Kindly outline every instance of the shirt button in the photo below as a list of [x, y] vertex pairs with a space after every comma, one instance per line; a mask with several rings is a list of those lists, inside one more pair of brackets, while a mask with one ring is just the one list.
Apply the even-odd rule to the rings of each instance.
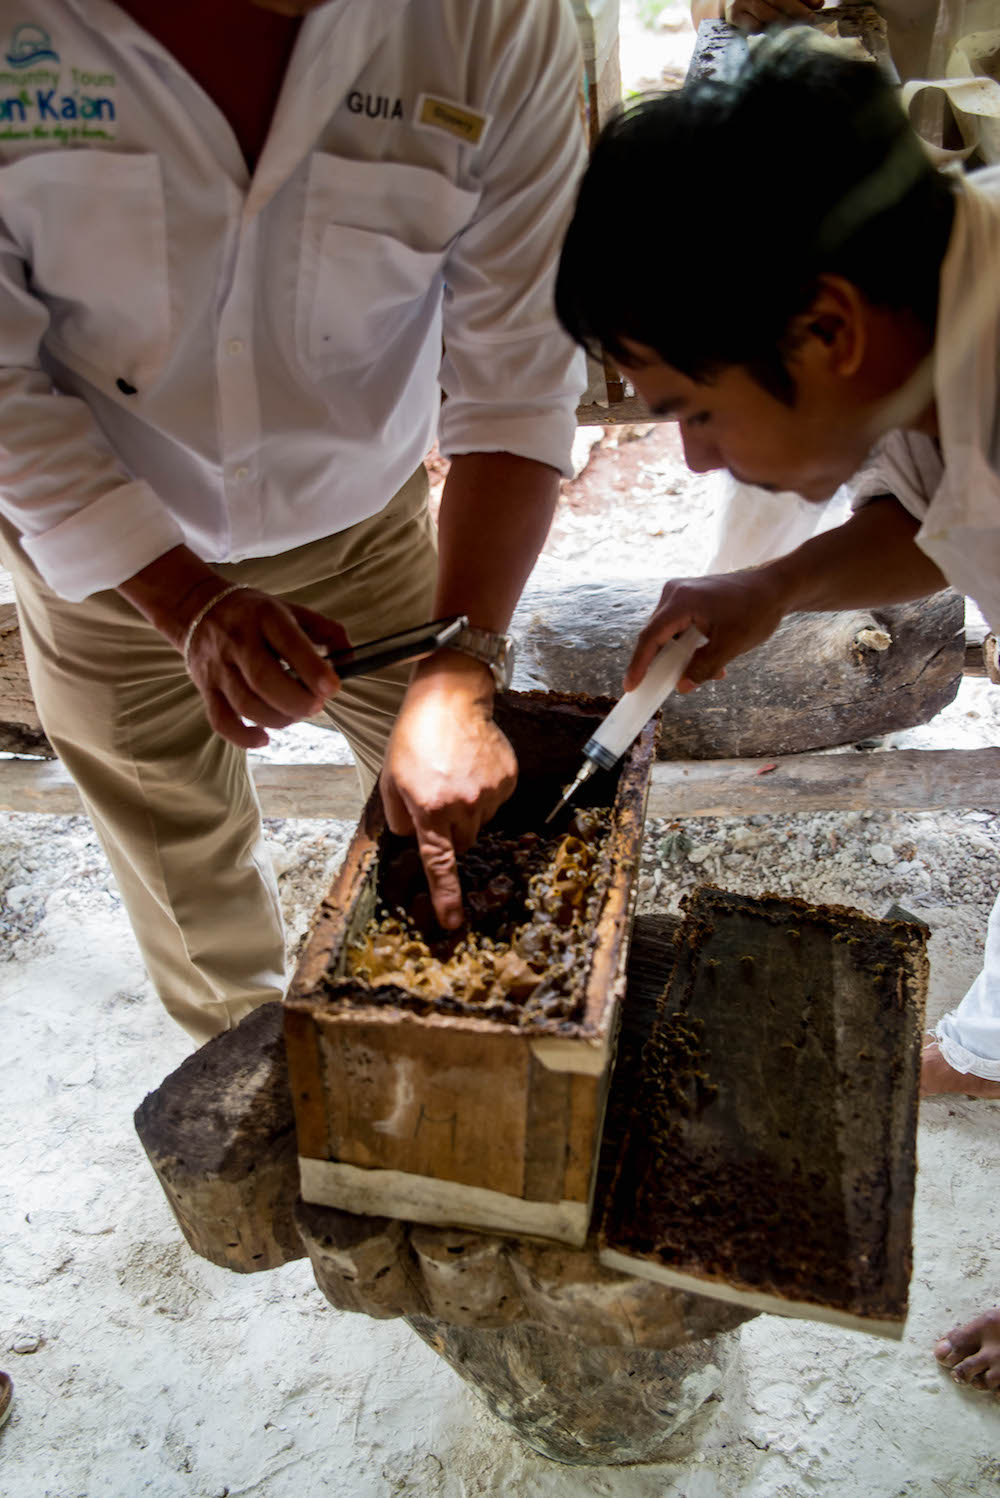
[[235, 469], [234, 474], [234, 478], [239, 481], [246, 480], [249, 476], [249, 467], [242, 465]]
[[239, 339], [231, 339], [228, 344], [228, 351], [230, 355], [237, 356], [243, 353], [245, 346], [244, 342]]

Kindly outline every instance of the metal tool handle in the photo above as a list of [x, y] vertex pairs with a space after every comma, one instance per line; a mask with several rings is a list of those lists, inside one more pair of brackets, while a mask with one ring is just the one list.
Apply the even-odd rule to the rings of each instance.
[[467, 616], [459, 615], [439, 620], [355, 646], [347, 650], [329, 655], [329, 659], [341, 680], [376, 671], [389, 665], [419, 659], [448, 644], [468, 625]]

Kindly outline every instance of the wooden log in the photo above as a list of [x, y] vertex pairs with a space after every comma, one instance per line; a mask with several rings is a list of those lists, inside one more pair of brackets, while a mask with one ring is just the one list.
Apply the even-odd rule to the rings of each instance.
[[136, 1130], [190, 1247], [213, 1263], [243, 1273], [262, 1272], [306, 1255], [293, 1221], [293, 1210], [298, 1191], [297, 1150], [285, 1059], [281, 1004], [270, 1003], [251, 1013], [238, 1027], [217, 1037], [188, 1058], [135, 1111]]
[[[944, 590], [929, 598], [878, 609], [788, 615], [769, 639], [730, 662], [724, 681], [707, 683], [691, 695], [672, 695], [662, 707], [659, 753], [663, 759], [710, 759], [799, 753], [849, 743], [928, 721], [956, 696], [965, 662], [964, 601], [955, 591]], [[522, 689], [556, 689], [617, 697], [636, 637], [660, 597], [660, 578], [606, 580], [556, 588], [528, 585], [511, 625], [519, 646], [514, 685]]]
[[298, 1234], [310, 1258], [317, 1285], [336, 1309], [367, 1314], [375, 1319], [392, 1319], [408, 1313], [423, 1313], [428, 1302], [418, 1267], [408, 1241], [407, 1225], [401, 1220], [351, 1214], [327, 1207], [320, 1207], [298, 1200], [295, 1217]]
[[[886, 21], [869, 0], [849, 0], [843, 5], [822, 7], [816, 14], [795, 19], [796, 25], [808, 25], [828, 36], [857, 42], [869, 60], [895, 76], [888, 45]], [[685, 82], [704, 79], [726, 81], [736, 76], [749, 55], [747, 35], [737, 27], [723, 20], [707, 20], [700, 23]]]
[[[850, 809], [930, 811], [972, 809], [997, 810], [1000, 779], [1000, 748], [973, 750], [912, 750], [805, 754], [774, 759], [762, 758], [661, 762], [653, 766], [647, 814], [661, 818], [799, 813]], [[339, 765], [254, 764], [253, 775], [266, 818], [326, 817], [356, 822], [363, 805], [354, 767]], [[73, 783], [60, 764], [49, 761], [0, 760], [0, 811], [77, 815], [83, 810]]]
[[[956, 593], [946, 591], [928, 600], [878, 610], [790, 616], [772, 638], [730, 664], [725, 682], [710, 684], [688, 697], [671, 699], [665, 708], [661, 752], [666, 757], [722, 758], [793, 753], [849, 742], [927, 721], [956, 693], [964, 669], [982, 673], [983, 652], [969, 651], [963, 632], [964, 603]], [[611, 580], [554, 588], [528, 585], [511, 626], [519, 643], [514, 685], [521, 690], [546, 689], [616, 697], [636, 636], [659, 598], [661, 578]], [[20, 638], [11, 611], [0, 646], [6, 653], [7, 688], [0, 669], [0, 748], [11, 752], [53, 755], [38, 722], [20, 651]], [[336, 795], [351, 777], [333, 775], [320, 802]]]
[[21, 643], [18, 618], [15, 603], [0, 600], [0, 752], [51, 756], [53, 752], [39, 721], [29, 681]]
[[408, 1325], [480, 1395], [490, 1410], [507, 1423], [528, 1446], [553, 1461], [576, 1465], [613, 1465], [661, 1461], [689, 1454], [711, 1413], [738, 1346], [734, 1334], [723, 1334], [668, 1350], [594, 1346], [536, 1324], [517, 1323], [491, 1331], [460, 1326], [425, 1316], [407, 1316]]

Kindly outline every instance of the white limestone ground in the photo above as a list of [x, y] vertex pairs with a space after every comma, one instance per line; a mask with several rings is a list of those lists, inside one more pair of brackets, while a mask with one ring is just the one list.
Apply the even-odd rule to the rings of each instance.
[[[935, 1336], [1000, 1297], [1000, 1104], [934, 1100], [922, 1108], [912, 1309], [902, 1344], [807, 1323], [762, 1316], [742, 1328], [740, 1366], [727, 1380], [701, 1447], [655, 1467], [566, 1469], [532, 1453], [493, 1418], [440, 1359], [402, 1325], [333, 1312], [301, 1262], [269, 1274], [241, 1278], [203, 1262], [187, 1250], [131, 1127], [132, 1109], [188, 1053], [188, 1041], [163, 1015], [149, 990], [105, 862], [87, 823], [77, 817], [0, 817], [0, 1069], [5, 1133], [0, 1182], [0, 1362], [16, 1379], [15, 1411], [0, 1437], [0, 1492], [7, 1498], [575, 1498], [989, 1498], [1000, 1493], [1000, 1402], [956, 1387], [929, 1355]], [[866, 814], [700, 819], [649, 824], [641, 875], [642, 909], [669, 909], [700, 878], [748, 891], [787, 890], [880, 914], [896, 900], [932, 924], [932, 1018], [947, 1008], [975, 975], [990, 902], [1000, 882], [1000, 819], [990, 811], [941, 815]], [[599, 511], [566, 498], [542, 566], [547, 578], [694, 572], [711, 551], [712, 486], [685, 474], [665, 434], [655, 433], [628, 482]], [[322, 820], [275, 823], [269, 828], [293, 945], [346, 846], [348, 824]], [[972, 747], [1000, 742], [1000, 689], [970, 681], [935, 723], [892, 739], [897, 746]], [[673, 66], [680, 25], [667, 13], [668, 28], [651, 40], [628, 21], [626, 76]], [[335, 738], [305, 729], [279, 737], [274, 752], [296, 758], [331, 759]]]
[[[930, 1358], [935, 1337], [1000, 1295], [1000, 1219], [996, 1216], [999, 1104], [933, 1101], [922, 1109], [912, 1310], [901, 1345], [812, 1324], [762, 1316], [743, 1328], [740, 1367], [727, 1381], [700, 1449], [651, 1468], [560, 1468], [522, 1446], [406, 1327], [332, 1311], [302, 1262], [263, 1276], [238, 1277], [201, 1261], [186, 1248], [131, 1127], [132, 1109], [185, 1055], [189, 1046], [151, 996], [103, 856], [83, 818], [7, 815], [0, 823], [0, 1029], [6, 1135], [0, 1186], [0, 1362], [16, 1379], [15, 1413], [0, 1437], [0, 1491], [8, 1498], [320, 1498], [585, 1498], [798, 1498], [815, 1492], [845, 1498], [985, 1498], [1000, 1490], [1000, 1402], [957, 1388]], [[932, 1016], [944, 1011], [974, 976], [993, 892], [1000, 884], [1000, 816], [977, 810], [939, 815], [902, 813], [710, 818], [650, 822], [641, 873], [641, 909], [669, 909], [702, 878], [744, 891], [782, 890], [879, 914], [897, 900], [932, 925]], [[543, 565], [550, 577], [695, 570], [711, 548], [711, 486], [688, 480], [671, 456], [669, 434], [659, 432], [621, 452], [627, 485], [610, 487], [602, 512], [566, 498]], [[322, 819], [269, 824], [293, 946], [332, 875], [352, 828]], [[975, 747], [1000, 741], [1000, 690], [972, 680], [933, 724], [892, 737], [889, 746]], [[329, 760], [336, 736], [304, 728], [276, 738], [275, 755]]]

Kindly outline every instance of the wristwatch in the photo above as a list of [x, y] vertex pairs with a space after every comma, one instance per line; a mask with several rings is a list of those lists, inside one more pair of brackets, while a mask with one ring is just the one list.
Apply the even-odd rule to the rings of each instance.
[[513, 672], [515, 646], [511, 637], [467, 625], [449, 642], [448, 647], [469, 655], [486, 665], [490, 671], [498, 691], [509, 688]]

